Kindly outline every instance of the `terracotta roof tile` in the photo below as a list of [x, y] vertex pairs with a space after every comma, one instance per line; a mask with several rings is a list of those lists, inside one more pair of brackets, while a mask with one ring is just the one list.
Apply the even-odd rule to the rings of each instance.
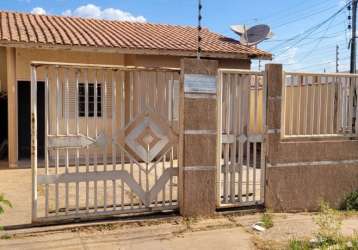
[[[197, 31], [195, 27], [173, 25], [111, 21], [71, 17], [40, 15], [0, 11], [0, 43], [26, 43], [71, 46], [75, 46], [103, 48], [111, 48], [173, 51], [193, 53], [196, 51], [197, 41]], [[255, 48], [242, 45], [239, 41], [212, 32], [207, 29], [202, 29], [202, 47], [203, 53], [219, 55], [228, 55], [234, 57], [241, 55], [245, 55], [251, 57], [259, 57], [270, 58], [271, 54]]]

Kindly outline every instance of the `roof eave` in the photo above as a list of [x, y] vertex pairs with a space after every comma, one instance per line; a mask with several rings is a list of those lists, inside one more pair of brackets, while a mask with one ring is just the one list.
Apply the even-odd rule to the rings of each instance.
[[[70, 45], [48, 44], [34, 43], [24, 42], [20, 42], [0, 41], [0, 46], [8, 47], [25, 48], [48, 49], [66, 50], [84, 52], [82, 51], [89, 52], [87, 51], [96, 52], [111, 53], [132, 54], [155, 55], [183, 56], [188, 57], [193, 57], [198, 54], [194, 51], [179, 50], [157, 49], [128, 48], [102, 47]], [[221, 59], [247, 59], [245, 60], [254, 59], [271, 60], [272, 58], [271, 54], [258, 55], [239, 53], [210, 52], [206, 52], [202, 52], [202, 57]]]

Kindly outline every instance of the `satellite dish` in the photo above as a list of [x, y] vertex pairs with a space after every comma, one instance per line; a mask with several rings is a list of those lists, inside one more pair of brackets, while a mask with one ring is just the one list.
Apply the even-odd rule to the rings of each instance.
[[236, 34], [240, 36], [244, 34], [246, 30], [246, 29], [245, 25], [234, 25], [230, 26], [231, 30], [236, 33]]
[[245, 25], [235, 25], [231, 26], [231, 28], [234, 32], [240, 36], [240, 42], [248, 46], [252, 46], [256, 45], [265, 40], [272, 38], [273, 34], [269, 26], [264, 24], [259, 24], [261, 25], [256, 25], [252, 27], [248, 28], [245, 27]]

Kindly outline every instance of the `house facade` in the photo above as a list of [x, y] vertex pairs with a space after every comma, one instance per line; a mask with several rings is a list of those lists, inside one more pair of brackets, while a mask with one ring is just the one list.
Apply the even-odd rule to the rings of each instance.
[[[8, 125], [8, 131], [0, 131], [7, 134], [8, 148], [8, 163], [10, 168], [16, 168], [22, 161], [30, 159], [30, 86], [31, 77], [30, 68], [31, 62], [38, 61], [64, 63], [112, 65], [153, 67], [179, 68], [181, 59], [185, 57], [196, 57], [197, 29], [193, 27], [156, 24], [109, 21], [57, 16], [38, 15], [0, 11], [0, 81], [1, 91], [7, 93], [8, 107], [8, 114], [1, 114], [1, 119], [7, 119]], [[212, 32], [207, 29], [202, 30], [202, 57], [218, 60], [220, 68], [250, 69], [251, 59], [271, 59], [271, 55], [256, 48], [244, 46], [237, 41]], [[44, 74], [37, 77], [39, 83], [44, 82]], [[41, 93], [37, 103], [41, 106]], [[41, 109], [38, 114], [41, 118]]]

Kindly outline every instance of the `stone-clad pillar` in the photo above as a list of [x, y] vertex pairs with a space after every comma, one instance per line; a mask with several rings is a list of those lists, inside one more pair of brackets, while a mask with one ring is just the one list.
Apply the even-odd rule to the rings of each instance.
[[181, 99], [182, 103], [181, 118], [181, 136], [182, 162], [179, 177], [181, 186], [179, 195], [180, 203], [180, 213], [184, 216], [205, 216], [214, 214], [216, 207], [216, 167], [217, 133], [217, 76], [218, 62], [213, 60], [182, 59], [181, 64]]

